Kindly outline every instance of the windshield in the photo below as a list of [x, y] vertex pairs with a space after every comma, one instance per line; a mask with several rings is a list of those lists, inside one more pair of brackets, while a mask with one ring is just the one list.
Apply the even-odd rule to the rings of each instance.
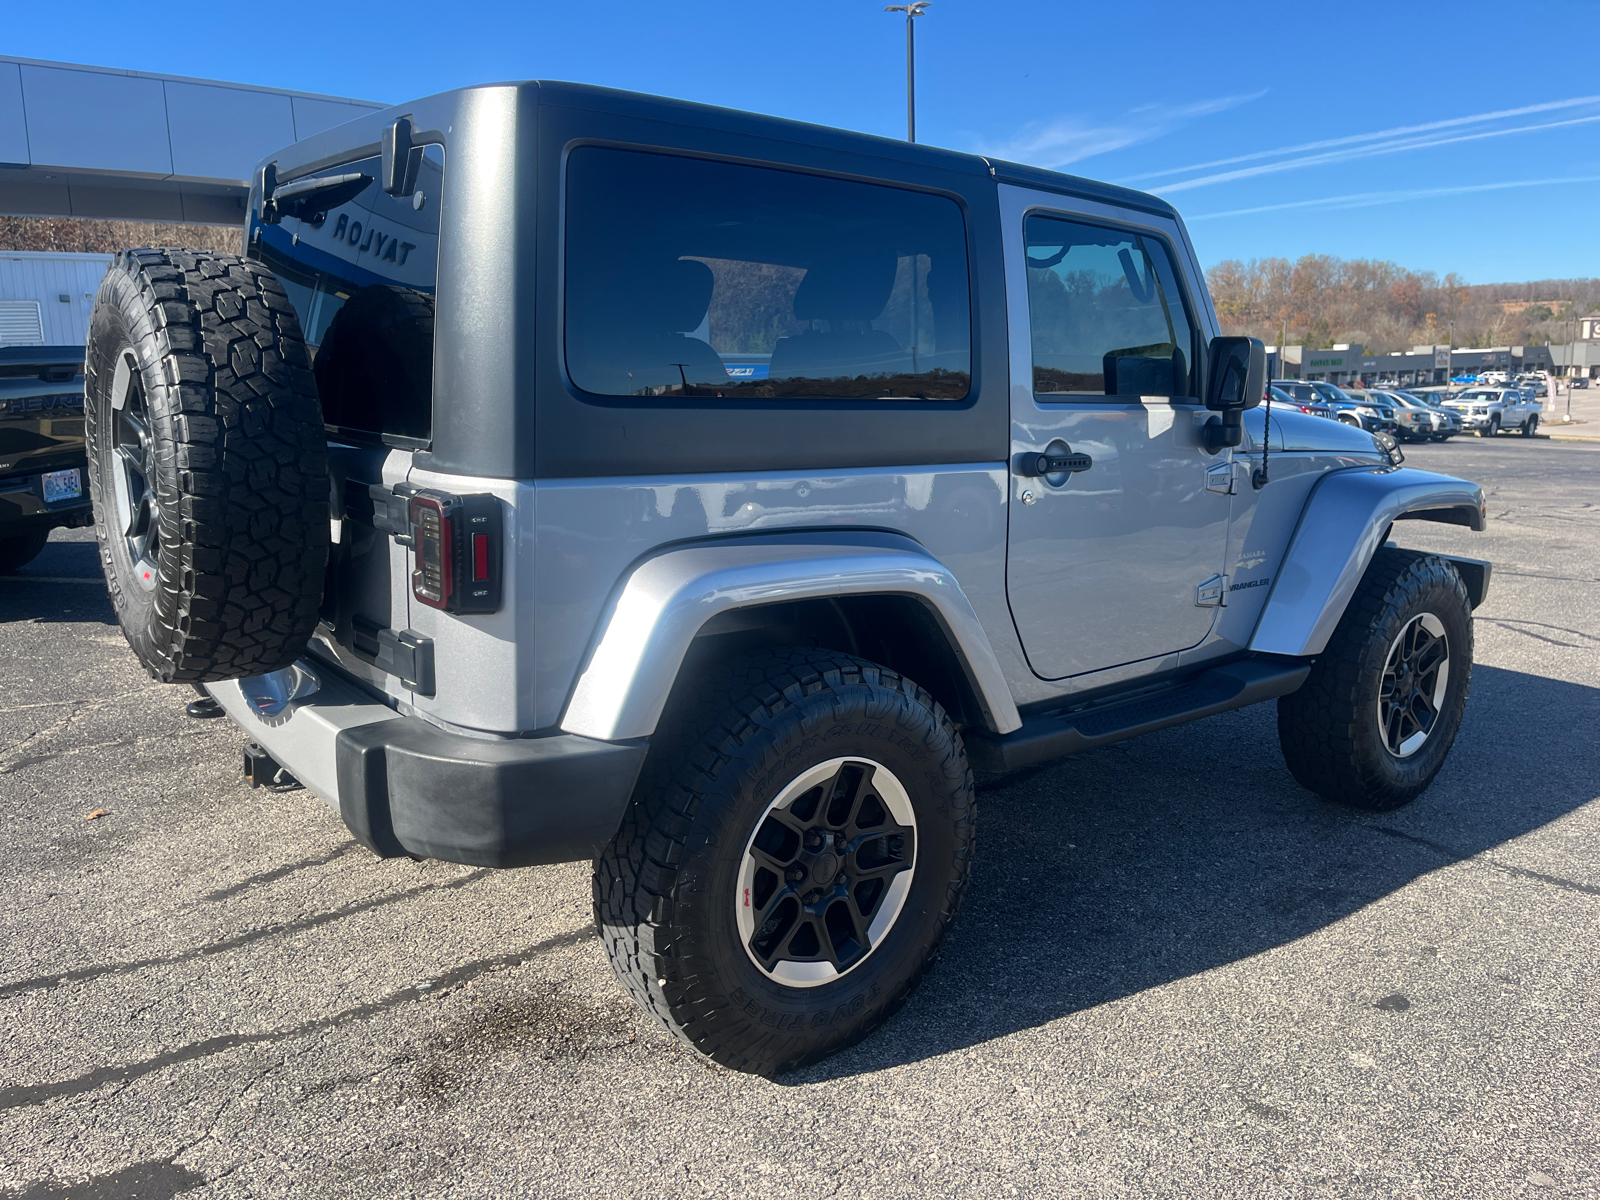
[[1313, 380], [1310, 385], [1322, 397], [1339, 403], [1354, 404], [1358, 402], [1335, 385]]

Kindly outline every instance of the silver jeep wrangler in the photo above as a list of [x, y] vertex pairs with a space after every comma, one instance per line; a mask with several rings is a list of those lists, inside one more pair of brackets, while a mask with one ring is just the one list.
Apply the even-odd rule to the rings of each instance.
[[963, 897], [975, 844], [974, 770], [1000, 773], [1272, 698], [1293, 776], [1327, 800], [1382, 811], [1416, 798], [1438, 772], [1461, 724], [1488, 564], [1386, 547], [1396, 519], [1484, 525], [1478, 485], [1402, 467], [1392, 440], [1295, 412], [1265, 409], [1262, 344], [1220, 333], [1185, 226], [1161, 199], [1029, 167], [742, 113], [571, 84], [532, 82], [461, 89], [357, 120], [287, 148], [259, 166], [240, 257], [178, 249], [125, 252], [100, 287], [88, 350], [86, 406], [92, 492], [105, 574], [128, 642], [158, 680], [197, 684], [247, 733], [252, 774], [287, 772], [325, 800], [372, 853], [502, 867], [592, 859], [595, 918], [616, 973], [639, 1004], [700, 1054], [735, 1069], [771, 1074], [859, 1040], [897, 1008], [932, 961]]

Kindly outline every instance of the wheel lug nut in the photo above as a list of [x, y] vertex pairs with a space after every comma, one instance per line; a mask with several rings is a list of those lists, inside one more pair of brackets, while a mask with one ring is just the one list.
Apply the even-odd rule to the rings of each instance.
[[822, 839], [821, 835], [813, 831], [806, 836], [805, 843], [808, 848], [814, 849], [818, 847], [822, 844]]
[[796, 866], [792, 866], [786, 871], [786, 876], [789, 882], [798, 882], [805, 878], [806, 872], [802, 867]]

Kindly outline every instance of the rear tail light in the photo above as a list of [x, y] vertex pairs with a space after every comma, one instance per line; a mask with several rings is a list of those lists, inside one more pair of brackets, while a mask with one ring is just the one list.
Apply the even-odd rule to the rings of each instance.
[[502, 599], [502, 524], [500, 503], [493, 495], [456, 496], [432, 490], [414, 492], [409, 499], [409, 515], [415, 560], [412, 580], [413, 596], [422, 604], [454, 613], [487, 613], [499, 610]]

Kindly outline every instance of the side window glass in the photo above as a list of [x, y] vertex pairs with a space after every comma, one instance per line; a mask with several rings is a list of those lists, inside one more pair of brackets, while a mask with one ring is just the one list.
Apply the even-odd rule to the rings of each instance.
[[1057, 399], [1112, 396], [1135, 400], [1140, 396], [1193, 397], [1194, 335], [1166, 246], [1155, 237], [1036, 214], [1024, 220], [1035, 393]]
[[434, 304], [443, 165], [443, 148], [433, 144], [425, 148], [414, 194], [393, 198], [380, 187], [381, 159], [372, 158], [320, 171], [319, 176], [365, 175], [369, 181], [359, 193], [323, 211], [284, 216], [276, 226], [253, 219], [250, 253], [277, 274], [296, 310], [310, 352], [327, 427], [335, 437], [413, 448], [426, 446], [431, 437]]
[[885, 186], [653, 153], [581, 146], [569, 158], [566, 199], [565, 352], [570, 379], [585, 392], [616, 397], [764, 399], [962, 399], [971, 390], [969, 286], [964, 218], [960, 206], [947, 198]]

